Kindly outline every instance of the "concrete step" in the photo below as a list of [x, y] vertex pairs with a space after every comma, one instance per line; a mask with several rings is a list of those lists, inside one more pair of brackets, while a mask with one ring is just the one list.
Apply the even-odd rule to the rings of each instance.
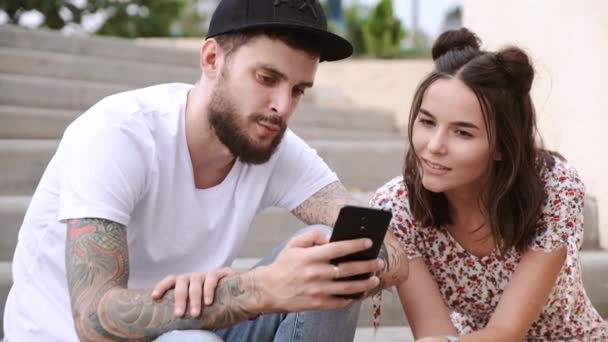
[[359, 326], [356, 330], [354, 342], [415, 342], [411, 329], [406, 326], [381, 326], [377, 331], [372, 327], [363, 327]]
[[[0, 105], [0, 139], [56, 139], [61, 137], [65, 129], [81, 112], [67, 109], [49, 109], [33, 107], [14, 106]], [[328, 127], [332, 122], [326, 119], [333, 114], [324, 114], [320, 111], [314, 111], [318, 117], [316, 121], [312, 120], [312, 113], [297, 113], [295, 121], [289, 125], [299, 136], [306, 140], [351, 140], [358, 141], [381, 140], [398, 140], [405, 141], [405, 137], [398, 133], [381, 129], [389, 127], [375, 127], [378, 129], [351, 128], [343, 122], [342, 127]], [[361, 126], [365, 125], [364, 119], [357, 122], [355, 117], [351, 126]], [[310, 106], [304, 106], [303, 111], [309, 110], [311, 112], [315, 109]], [[308, 119], [299, 119], [300, 116], [306, 116]], [[324, 125], [324, 127], [315, 126], [315, 124]], [[332, 123], [338, 125], [337, 120]]]
[[176, 82], [192, 83], [198, 80], [200, 76], [200, 68], [191, 68], [134, 61], [85, 56], [5, 47], [0, 47], [0, 73], [35, 76], [56, 79], [66, 79], [138, 86], [145, 86], [159, 83]]
[[24, 216], [31, 199], [31, 196], [0, 196], [0, 263], [6, 261], [12, 260], [17, 242], [18, 238], [18, 233], [23, 221]]
[[4, 335], [3, 326], [4, 310], [8, 293], [12, 284], [12, 279], [11, 262], [4, 262], [0, 261], [0, 342]]
[[20, 106], [44, 108], [57, 109], [67, 109], [83, 111], [105, 97], [112, 94], [132, 89], [135, 87], [120, 85], [112, 85], [105, 83], [72, 80], [54, 79], [42, 77], [18, 75], [14, 74], [0, 74], [0, 104], [11, 106]]
[[[368, 191], [374, 190], [391, 178], [400, 173], [403, 156], [405, 152], [405, 143], [401, 141], [345, 141], [341, 142], [335, 141], [317, 140], [308, 142], [339, 176], [345, 186], [353, 190]], [[27, 139], [0, 139], [0, 195], [31, 195], [49, 161], [56, 150], [59, 140]]]
[[[270, 254], [273, 249], [292, 235], [299, 229], [305, 226], [303, 222], [299, 220], [286, 210], [282, 210], [277, 208], [271, 208], [259, 214], [254, 221], [248, 238], [240, 253], [241, 258], [260, 258]], [[12, 260], [18, 237], [18, 232], [23, 222], [24, 215], [31, 200], [31, 196], [0, 196], [0, 262]], [[354, 193], [352, 195], [363, 203], [368, 203], [374, 193]]]
[[[253, 223], [248, 237], [240, 252], [239, 256], [243, 258], [260, 258], [270, 254], [272, 250], [305, 225], [286, 210], [275, 208], [270, 208], [258, 215]], [[0, 261], [11, 260], [15, 246], [17, 242], [18, 230], [21, 225], [31, 197], [27, 196], [0, 196]], [[592, 215], [596, 215], [594, 201], [587, 201], [585, 208], [585, 240], [589, 242], [582, 248], [591, 252], [595, 249], [586, 247], [595, 245], [598, 240], [592, 241], [588, 236], [587, 232], [597, 229], [592, 219]], [[374, 192], [352, 192], [351, 194], [362, 203], [368, 203]]]
[[61, 137], [66, 128], [81, 112], [72, 110], [51, 109], [32, 107], [14, 106], [0, 105], [0, 139], [57, 139]]
[[194, 68], [198, 68], [198, 51], [192, 51], [153, 46], [146, 44], [138, 44], [135, 40], [95, 36], [78, 36], [74, 35], [68, 36], [55, 31], [45, 30], [32, 30], [9, 25], [1, 25], [0, 30], [0, 46], [24, 49], [94, 57], [109, 59], [117, 59], [166, 65]]
[[[83, 112], [104, 97], [120, 92], [135, 89], [139, 87], [87, 81], [62, 79], [55, 79], [44, 77], [3, 73], [0, 77], [0, 105], [11, 107], [43, 108], [47, 110], [59, 110], [77, 112]], [[397, 133], [394, 116], [372, 110], [355, 108], [343, 109], [327, 107], [309, 102], [303, 101], [298, 108], [290, 123], [296, 126], [312, 126], [324, 128], [354, 129]]]
[[6, 140], [0, 140], [0, 175], [0, 195], [32, 195], [35, 188], [43, 172], [55, 151], [58, 144], [58, 140]]
[[350, 141], [406, 141], [406, 137], [396, 132], [391, 132], [375, 130], [354, 129], [332, 128], [325, 128], [310, 126], [298, 126], [298, 121], [290, 127], [295, 133], [306, 141], [323, 140]]

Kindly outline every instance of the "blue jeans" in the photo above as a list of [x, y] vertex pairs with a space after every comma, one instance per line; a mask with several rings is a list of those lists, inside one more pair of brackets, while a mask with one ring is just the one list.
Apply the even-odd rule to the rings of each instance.
[[[310, 311], [290, 313], [279, 313], [262, 315], [255, 320], [242, 322], [232, 327], [210, 331], [194, 330], [169, 332], [159, 337], [155, 342], [239, 342], [244, 341], [267, 342], [342, 342], [353, 341], [361, 302], [358, 301], [342, 309], [317, 311]], [[272, 263], [272, 262], [283, 248], [286, 242], [275, 249], [271, 255], [261, 260], [255, 267]], [[331, 229], [325, 226], [316, 225], [307, 227], [300, 230], [293, 236], [298, 235], [310, 230], [319, 230], [327, 234], [331, 234]]]

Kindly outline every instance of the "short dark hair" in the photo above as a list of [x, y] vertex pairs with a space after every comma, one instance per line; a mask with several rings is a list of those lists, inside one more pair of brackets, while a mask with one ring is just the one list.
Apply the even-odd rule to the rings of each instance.
[[[553, 154], [537, 146], [536, 139], [538, 135], [535, 110], [529, 93], [534, 77], [534, 70], [526, 53], [517, 47], [510, 47], [494, 52], [480, 50], [480, 41], [477, 36], [466, 28], [445, 32], [438, 37], [432, 49], [435, 68], [419, 85], [413, 99], [408, 126], [409, 140], [411, 146], [413, 126], [418, 115], [423, 98], [428, 88], [438, 79], [457, 78], [475, 93], [481, 108], [489, 138], [491, 155], [500, 155], [500, 161], [491, 160], [488, 166], [480, 200], [481, 208], [487, 216], [491, 231], [499, 248], [504, 252], [515, 246], [520, 252], [526, 250], [535, 236], [535, 229], [542, 214], [542, 207], [546, 196], [541, 174], [544, 167], [552, 167], [554, 163]], [[434, 193], [425, 189], [422, 184], [416, 153], [411, 147], [405, 156], [404, 178], [410, 197], [410, 208], [413, 216], [425, 227], [438, 227], [452, 223], [453, 214], [448, 201], [443, 193]]]
[[284, 28], [261, 28], [228, 33], [213, 37], [226, 52], [227, 59], [242, 46], [246, 44], [253, 39], [260, 36], [266, 36], [272, 40], [278, 40], [293, 48], [306, 52], [313, 56], [321, 56], [321, 47], [315, 43], [314, 34], [300, 31], [296, 31]]

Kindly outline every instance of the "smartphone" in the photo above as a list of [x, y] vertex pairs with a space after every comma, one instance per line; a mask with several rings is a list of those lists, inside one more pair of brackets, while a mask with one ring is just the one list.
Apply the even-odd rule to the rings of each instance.
[[[332, 264], [338, 264], [351, 261], [358, 261], [369, 260], [377, 258], [393, 214], [389, 211], [373, 208], [353, 206], [346, 206], [341, 209], [330, 239], [331, 242], [356, 239], [361, 238], [368, 238], [372, 240], [372, 245], [369, 249], [331, 260]], [[372, 274], [370, 272], [337, 279], [338, 281], [361, 280], [369, 278]], [[342, 297], [358, 299], [362, 296], [362, 292]]]

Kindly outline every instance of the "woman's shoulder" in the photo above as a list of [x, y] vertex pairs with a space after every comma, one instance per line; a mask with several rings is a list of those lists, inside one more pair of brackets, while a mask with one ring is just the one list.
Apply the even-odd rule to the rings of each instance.
[[546, 191], [549, 196], [553, 195], [566, 194], [574, 192], [580, 195], [584, 195], [585, 191], [585, 186], [577, 170], [570, 162], [559, 156], [552, 155], [549, 163], [545, 163], [541, 173], [541, 177]]
[[385, 208], [388, 206], [392, 207], [396, 204], [408, 203], [407, 187], [406, 186], [403, 179], [403, 176], [399, 176], [390, 180], [381, 187], [377, 189], [371, 201], [371, 204], [376, 207], [380, 207]]

